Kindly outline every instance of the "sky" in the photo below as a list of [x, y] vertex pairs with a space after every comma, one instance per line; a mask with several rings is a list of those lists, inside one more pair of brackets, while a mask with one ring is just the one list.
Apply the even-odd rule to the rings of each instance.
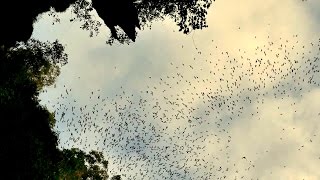
[[276, 0], [259, 1], [249, 0], [227, 0], [214, 2], [209, 10], [207, 20], [208, 28], [192, 32], [188, 35], [182, 34], [171, 19], [153, 23], [151, 29], [139, 30], [136, 42], [127, 45], [115, 44], [111, 47], [105, 43], [109, 35], [109, 30], [103, 26], [97, 36], [89, 37], [89, 32], [80, 29], [78, 23], [67, 21], [73, 15], [68, 11], [61, 15], [61, 24], [52, 25], [52, 19], [44, 13], [34, 26], [33, 38], [52, 41], [58, 39], [64, 45], [69, 56], [69, 63], [63, 67], [54, 87], [49, 87], [40, 95], [41, 103], [56, 112], [57, 122], [55, 129], [59, 134], [59, 147], [66, 148], [77, 147], [86, 151], [101, 150], [109, 161], [109, 170], [111, 175], [121, 174], [123, 179], [300, 179], [311, 180], [320, 178], [320, 145], [319, 131], [320, 103], [319, 75], [320, 13], [320, 1]]

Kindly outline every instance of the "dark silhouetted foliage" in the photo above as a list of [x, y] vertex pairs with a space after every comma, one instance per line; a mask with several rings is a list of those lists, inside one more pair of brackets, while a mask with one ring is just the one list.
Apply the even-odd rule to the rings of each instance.
[[38, 92], [43, 86], [52, 84], [55, 79], [59, 74], [58, 66], [52, 66], [53, 63], [66, 63], [66, 54], [63, 53], [64, 48], [58, 42], [50, 43], [42, 43], [35, 40], [31, 40], [26, 43], [23, 43], [16, 47], [12, 48], [6, 48], [2, 46], [0, 53], [0, 74], [0, 90], [1, 134], [0, 162], [6, 164], [5, 169], [1, 175], [10, 179], [47, 179], [55, 174], [55, 166], [59, 159], [59, 152], [57, 148], [57, 135], [51, 130], [50, 121], [52, 122], [51, 115], [48, 110], [39, 104], [38, 99]]
[[66, 149], [62, 150], [63, 160], [59, 162], [59, 173], [58, 178], [61, 179], [92, 179], [97, 180], [102, 179], [100, 180], [108, 179], [108, 176], [109, 177], [107, 173], [108, 163], [104, 158], [104, 157], [101, 152], [93, 151], [87, 154], [80, 150], [76, 148], [71, 148], [73, 149]]
[[94, 0], [90, 1], [86, 0], [44, 0], [40, 1], [32, 0], [28, 1], [16, 0], [12, 0], [1, 6], [0, 11], [1, 19], [3, 27], [0, 39], [0, 43], [9, 46], [14, 46], [17, 41], [27, 41], [31, 36], [33, 30], [32, 26], [39, 14], [46, 12], [51, 11], [50, 15], [56, 16], [55, 12], [62, 12], [71, 6], [73, 12], [77, 16], [69, 21], [79, 20], [83, 22], [81, 28], [90, 31], [90, 37], [94, 32], [98, 33], [101, 23], [94, 19], [91, 12], [94, 8], [111, 31], [111, 37], [107, 42], [111, 44], [115, 39], [121, 43], [127, 43], [136, 39], [136, 28], [150, 27], [151, 23], [155, 20], [161, 20], [167, 17], [172, 18], [177, 24], [182, 32], [187, 34], [194, 29], [200, 29], [207, 27], [206, 20], [207, 9], [211, 6], [212, 0], [142, 0], [138, 1], [128, 0], [119, 0], [115, 1], [101, 0]]
[[107, 43], [112, 44], [116, 40], [122, 43], [129, 43], [130, 40], [135, 41], [136, 37], [136, 33], [135, 29], [136, 27], [140, 29], [146, 27], [151, 27], [152, 22], [156, 20], [162, 20], [166, 17], [170, 17], [176, 22], [179, 27], [179, 30], [186, 34], [190, 33], [193, 30], [207, 27], [206, 20], [207, 10], [212, 3], [212, 0], [185, 0], [181, 1], [173, 0], [142, 0], [138, 1], [128, 0], [108, 1], [102, 0], [92, 0], [92, 3], [85, 1], [86, 2], [81, 1], [72, 5], [73, 11], [77, 16], [77, 20], [84, 20], [82, 27], [84, 29], [90, 30], [90, 35], [92, 35], [94, 31], [98, 31], [100, 24], [93, 20], [92, 19], [90, 13], [94, 8], [107, 26], [108, 26], [111, 32], [111, 36]]
[[98, 179], [108, 179], [107, 162], [104, 158], [101, 152], [91, 151], [90, 153], [86, 153], [78, 149], [73, 149], [69, 150], [65, 149], [61, 151], [57, 147], [57, 135], [53, 130], [55, 121], [54, 114], [49, 112], [45, 107], [39, 104], [38, 95], [40, 90], [45, 86], [52, 85], [60, 72], [60, 67], [67, 63], [67, 56], [64, 52], [64, 47], [56, 41], [52, 43], [39, 41], [31, 39], [25, 43], [19, 43], [16, 47], [8, 48], [1, 46], [0, 51], [0, 111], [1, 115], [0, 138], [1, 142], [0, 151], [0, 159], [2, 169], [1, 178], [6, 179], [85, 179], [89, 178]]

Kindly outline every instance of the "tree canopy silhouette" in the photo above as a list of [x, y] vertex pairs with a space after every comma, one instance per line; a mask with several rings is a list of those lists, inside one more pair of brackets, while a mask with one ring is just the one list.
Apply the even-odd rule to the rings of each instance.
[[89, 178], [98, 179], [108, 179], [107, 162], [104, 158], [101, 152], [93, 151], [86, 153], [78, 149], [67, 149], [61, 150], [57, 148], [58, 142], [57, 134], [53, 130], [55, 122], [54, 114], [50, 113], [47, 108], [39, 104], [38, 94], [41, 89], [45, 86], [52, 85], [60, 72], [60, 67], [67, 63], [67, 56], [64, 52], [64, 47], [57, 41], [52, 43], [48, 42], [42, 42], [32, 39], [24, 43], [20, 43], [16, 46], [11, 48], [5, 48], [3, 45], [0, 49], [0, 106], [1, 119], [0, 134], [0, 161], [3, 165], [1, 171], [1, 177], [5, 179], [85, 179]]
[[[105, 160], [103, 155], [101, 152], [95, 151], [91, 151], [88, 153], [86, 153], [76, 148], [71, 148], [73, 149], [65, 149], [61, 152], [64, 158], [60, 161], [58, 166], [59, 168], [58, 172], [59, 176], [58, 175], [59, 179], [85, 179], [104, 180], [109, 178], [109, 176], [107, 172], [108, 168], [108, 161]], [[118, 176], [113, 176], [116, 177]]]
[[[39, 105], [38, 100], [38, 91], [45, 85], [50, 85], [59, 73], [56, 66], [51, 66], [51, 63], [57, 62], [66, 63], [66, 56], [63, 52], [63, 47], [56, 42], [52, 44], [32, 40], [26, 43], [22, 43], [18, 46], [13, 48], [6, 48], [2, 47], [0, 50], [0, 101], [1, 123], [1, 136], [0, 161], [9, 169], [2, 169], [1, 177], [9, 177], [9, 179], [47, 179], [47, 176], [52, 177], [55, 168], [54, 167], [58, 160], [59, 152], [56, 147], [57, 145], [57, 135], [50, 129], [50, 123], [52, 116], [46, 108]], [[49, 51], [52, 56], [46, 56]]]
[[83, 22], [81, 28], [90, 31], [90, 35], [99, 31], [99, 27], [101, 23], [94, 19], [91, 12], [95, 9], [111, 32], [111, 36], [107, 43], [111, 43], [116, 40], [122, 43], [136, 40], [136, 28], [150, 27], [151, 23], [155, 20], [160, 20], [170, 16], [177, 24], [182, 32], [187, 34], [194, 29], [200, 29], [207, 27], [206, 20], [207, 9], [212, 5], [212, 0], [140, 0], [136, 1], [132, 0], [119, 0], [115, 1], [101, 0], [52, 0], [45, 0], [41, 1], [33, 0], [27, 1], [17, 0], [13, 0], [0, 7], [1, 20], [3, 24], [3, 30], [0, 39], [0, 44], [12, 46], [18, 41], [27, 41], [31, 36], [33, 29], [33, 24], [37, 19], [39, 15], [45, 12], [51, 11], [51, 15], [57, 16], [55, 12], [62, 12], [71, 6], [72, 10], [77, 16], [70, 21], [77, 20]]

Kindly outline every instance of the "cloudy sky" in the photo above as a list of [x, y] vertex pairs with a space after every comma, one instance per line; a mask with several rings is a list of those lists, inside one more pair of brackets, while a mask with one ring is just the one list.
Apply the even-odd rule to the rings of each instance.
[[66, 47], [66, 51], [69, 55], [69, 63], [62, 68], [62, 72], [56, 83], [56, 88], [48, 87], [47, 92], [41, 94], [42, 103], [52, 111], [56, 111], [57, 122], [56, 131], [60, 133], [60, 147], [66, 148], [77, 147], [87, 151], [92, 149], [103, 151], [110, 164], [110, 175], [121, 174], [123, 179], [295, 179], [320, 179], [320, 135], [319, 131], [320, 105], [319, 73], [320, 67], [319, 53], [320, 35], [320, 1], [278, 0], [257, 1], [251, 0], [226, 0], [214, 2], [210, 8], [207, 20], [209, 27], [186, 35], [178, 31], [178, 27], [169, 19], [154, 23], [151, 29], [139, 31], [135, 44], [125, 45], [116, 44], [111, 46], [104, 43], [109, 36], [109, 30], [103, 26], [99, 35], [89, 38], [89, 32], [81, 30], [78, 23], [70, 23], [67, 19], [73, 16], [69, 11], [62, 15], [61, 23], [53, 26], [51, 18], [45, 15], [35, 24], [34, 38], [52, 41], [58, 38]]

